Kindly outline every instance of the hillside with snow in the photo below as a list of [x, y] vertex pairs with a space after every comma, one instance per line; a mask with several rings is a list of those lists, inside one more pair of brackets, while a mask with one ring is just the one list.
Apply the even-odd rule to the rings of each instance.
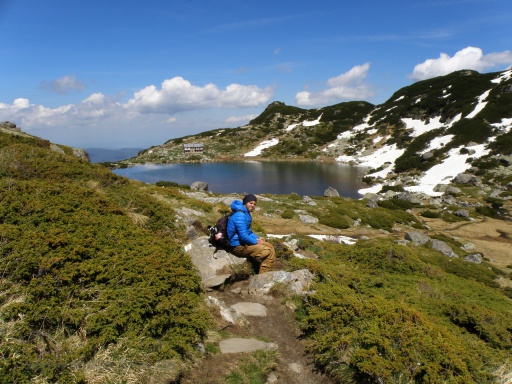
[[[249, 160], [291, 160], [332, 161], [370, 168], [366, 179], [368, 186], [361, 193], [377, 193], [383, 189], [398, 186], [409, 192], [423, 192], [430, 195], [440, 194], [439, 185], [449, 184], [459, 173], [484, 171], [509, 166], [512, 153], [512, 69], [502, 72], [484, 74], [466, 70], [412, 84], [397, 91], [384, 104], [376, 105], [361, 101], [347, 102], [321, 108], [308, 110], [286, 105], [276, 101], [269, 105], [262, 114], [245, 126], [231, 129], [220, 129], [170, 140], [162, 145], [141, 152], [138, 157], [128, 160], [125, 164]], [[189, 155], [183, 153], [183, 143], [204, 143], [204, 153]]]

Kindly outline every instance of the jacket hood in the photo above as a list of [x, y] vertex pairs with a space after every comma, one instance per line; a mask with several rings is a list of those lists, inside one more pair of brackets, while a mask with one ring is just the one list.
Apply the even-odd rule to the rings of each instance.
[[248, 212], [246, 207], [244, 206], [242, 201], [240, 200], [234, 200], [231, 204], [231, 210], [234, 212]]

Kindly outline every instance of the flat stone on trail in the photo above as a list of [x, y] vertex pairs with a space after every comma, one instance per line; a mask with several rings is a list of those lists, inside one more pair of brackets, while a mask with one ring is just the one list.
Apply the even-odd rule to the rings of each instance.
[[241, 302], [235, 304], [231, 306], [231, 308], [242, 315], [250, 316], [267, 317], [267, 310], [265, 306], [261, 304], [257, 303], [245, 302]]
[[258, 350], [276, 350], [278, 346], [274, 343], [269, 343], [254, 339], [234, 338], [223, 340], [219, 343], [221, 353], [238, 353], [242, 352], [249, 353], [254, 352]]
[[229, 279], [231, 275], [229, 274], [226, 274], [222, 275], [215, 275], [203, 280], [203, 284], [205, 288], [211, 288], [219, 286], [225, 283], [227, 279]]

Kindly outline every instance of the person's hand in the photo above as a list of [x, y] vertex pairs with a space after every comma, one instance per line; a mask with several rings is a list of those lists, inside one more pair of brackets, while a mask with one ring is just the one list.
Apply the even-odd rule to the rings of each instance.
[[264, 242], [265, 241], [261, 238], [258, 238], [258, 244], [263, 244]]

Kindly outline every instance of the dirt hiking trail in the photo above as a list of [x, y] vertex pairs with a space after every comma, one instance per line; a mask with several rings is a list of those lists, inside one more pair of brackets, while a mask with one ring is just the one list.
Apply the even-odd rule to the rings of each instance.
[[[255, 295], [247, 293], [248, 281], [238, 281], [224, 291], [211, 291], [206, 294], [215, 298], [230, 306], [243, 302], [257, 303], [263, 305], [267, 310], [267, 316], [244, 316], [249, 323], [240, 325], [231, 324], [221, 318], [218, 310], [212, 309], [212, 313], [216, 320], [220, 330], [226, 332], [233, 338], [247, 338], [261, 340], [276, 344], [279, 358], [277, 366], [267, 378], [267, 383], [286, 384], [327, 384], [332, 382], [326, 377], [315, 371], [311, 358], [305, 351], [305, 341], [301, 339], [301, 332], [294, 318], [293, 309], [288, 307], [282, 297], [274, 297], [270, 295]], [[226, 376], [239, 365], [240, 360], [247, 354], [241, 353], [217, 353], [197, 361], [197, 366], [185, 376], [179, 384], [217, 384], [226, 383]]]

